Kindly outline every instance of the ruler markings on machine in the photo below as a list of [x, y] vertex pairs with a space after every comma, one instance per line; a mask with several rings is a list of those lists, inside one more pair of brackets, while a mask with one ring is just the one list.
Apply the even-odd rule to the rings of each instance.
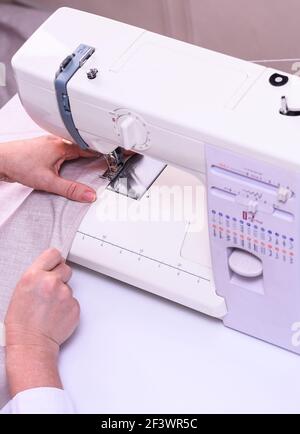
[[138, 252], [125, 248], [113, 243], [91, 235], [79, 231], [77, 232], [85, 237], [88, 237], [101, 242], [117, 248], [140, 257], [151, 261], [167, 267], [186, 274], [196, 278], [210, 282], [210, 280], [201, 276], [185, 270], [181, 268], [172, 265], [164, 262], [163, 261], [159, 261], [153, 258]]

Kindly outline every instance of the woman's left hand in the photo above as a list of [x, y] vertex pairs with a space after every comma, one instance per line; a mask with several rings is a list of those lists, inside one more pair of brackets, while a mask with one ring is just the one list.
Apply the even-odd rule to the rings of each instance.
[[0, 179], [11, 182], [18, 182], [32, 188], [56, 194], [78, 202], [90, 203], [96, 201], [96, 192], [89, 186], [62, 178], [59, 174], [60, 169], [63, 163], [68, 160], [74, 160], [81, 157], [88, 158], [93, 158], [96, 154], [91, 151], [82, 151], [79, 146], [72, 144], [68, 144], [61, 139], [51, 135], [46, 135], [35, 139], [23, 140], [5, 143], [0, 143]]

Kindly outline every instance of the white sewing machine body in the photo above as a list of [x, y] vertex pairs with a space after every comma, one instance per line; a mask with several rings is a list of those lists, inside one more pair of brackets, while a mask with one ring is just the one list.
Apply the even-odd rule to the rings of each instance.
[[[63, 7], [48, 19], [14, 56], [13, 64], [23, 105], [35, 122], [48, 131], [73, 141], [76, 136], [91, 148], [108, 154], [119, 146], [144, 154], [149, 166], [150, 180], [138, 199], [117, 193], [115, 188], [108, 188], [90, 209], [78, 230], [70, 255], [71, 260], [223, 320], [226, 325], [299, 353], [300, 289], [299, 245], [300, 123], [298, 111], [288, 109], [286, 101], [295, 107], [299, 102], [300, 82], [298, 78], [110, 20]], [[148, 210], [164, 212], [153, 199], [160, 187], [189, 187], [203, 206], [196, 216], [192, 212], [175, 221], [153, 220], [137, 221], [127, 216], [122, 220], [107, 218], [118, 204], [136, 213]], [[60, 101], [58, 79], [81, 54], [84, 58], [67, 81]]]

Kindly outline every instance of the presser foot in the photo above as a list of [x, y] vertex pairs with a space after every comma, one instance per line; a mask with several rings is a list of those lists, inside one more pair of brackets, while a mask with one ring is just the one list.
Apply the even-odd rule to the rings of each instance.
[[167, 166], [163, 163], [154, 159], [137, 154], [135, 154], [126, 159], [121, 148], [118, 148], [114, 153], [104, 156], [108, 165], [108, 169], [100, 178], [111, 181], [110, 182], [107, 189], [116, 193], [123, 195], [132, 199], [139, 200], [151, 186]]
[[124, 166], [126, 161], [122, 148], [118, 148], [112, 152], [108, 154], [103, 155], [103, 157], [101, 157], [105, 159], [107, 166], [108, 167], [106, 172], [102, 175], [101, 174], [99, 178], [111, 181], [120, 174]]

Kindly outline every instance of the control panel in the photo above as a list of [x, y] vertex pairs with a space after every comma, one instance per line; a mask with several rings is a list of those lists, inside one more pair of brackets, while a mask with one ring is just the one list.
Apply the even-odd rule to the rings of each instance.
[[[283, 178], [277, 171], [264, 170], [255, 163], [251, 165], [247, 159], [239, 161], [238, 157], [226, 152], [223, 159], [217, 159], [207, 165], [208, 177], [211, 183], [209, 187], [210, 206], [209, 211], [209, 220], [211, 236], [229, 247], [245, 250], [260, 258], [266, 257], [292, 265], [295, 263], [295, 211], [296, 195], [289, 178]], [[216, 155], [220, 155], [219, 151]]]
[[294, 348], [291, 331], [295, 321], [300, 321], [300, 268], [298, 264], [299, 246], [299, 212], [300, 208], [299, 197], [300, 175], [284, 167], [277, 167], [262, 160], [251, 158], [212, 146], [206, 145], [208, 212], [212, 265], [217, 294], [224, 297], [228, 311], [223, 323], [230, 327], [300, 353], [300, 347]]

